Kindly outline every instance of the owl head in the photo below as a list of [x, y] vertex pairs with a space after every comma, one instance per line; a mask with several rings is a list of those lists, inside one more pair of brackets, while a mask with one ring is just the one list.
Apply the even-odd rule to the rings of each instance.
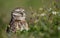
[[25, 12], [23, 11], [26, 11], [22, 8], [16, 8], [12, 11], [12, 15], [13, 19], [20, 20], [25, 19]]
[[21, 14], [23, 16], [25, 10], [22, 8], [18, 8], [20, 7], [16, 8], [12, 11], [13, 15], [19, 16], [17, 15]]

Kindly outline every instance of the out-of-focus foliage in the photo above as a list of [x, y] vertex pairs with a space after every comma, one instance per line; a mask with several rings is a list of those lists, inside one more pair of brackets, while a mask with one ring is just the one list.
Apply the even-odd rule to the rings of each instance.
[[[0, 38], [60, 38], [60, 5], [59, 4], [60, 0], [0, 0]], [[7, 34], [6, 32], [6, 28], [8, 25], [10, 21], [11, 16], [11, 12], [10, 14], [11, 10], [12, 10], [17, 7], [21, 7], [25, 8], [26, 12], [27, 16], [26, 14], [26, 19], [29, 25], [30, 30], [28, 32], [26, 31], [21, 31], [23, 32], [17, 31], [17, 33], [13, 33]]]

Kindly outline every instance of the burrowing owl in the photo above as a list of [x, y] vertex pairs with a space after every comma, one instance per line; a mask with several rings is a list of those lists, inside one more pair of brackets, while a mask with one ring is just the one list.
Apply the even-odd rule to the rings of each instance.
[[15, 8], [11, 13], [11, 20], [9, 24], [9, 28], [7, 28], [7, 32], [9, 30], [13, 32], [16, 32], [18, 30], [23, 31], [24, 30], [28, 31], [29, 30], [28, 25], [25, 19], [26, 17], [26, 15], [24, 11], [26, 11], [22, 8]]

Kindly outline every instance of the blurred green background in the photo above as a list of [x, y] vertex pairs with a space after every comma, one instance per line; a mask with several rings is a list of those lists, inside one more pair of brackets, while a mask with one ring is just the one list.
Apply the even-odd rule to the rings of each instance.
[[[60, 0], [0, 0], [0, 38], [60, 38]], [[15, 34], [11, 33], [12, 34], [7, 34], [5, 30], [6, 30], [8, 24], [9, 24], [11, 17], [11, 11], [15, 8], [17, 7], [20, 7], [25, 8], [25, 9], [27, 13], [25, 14], [27, 14], [27, 18], [26, 18], [28, 23], [29, 23], [30, 30], [27, 32], [19, 32]], [[56, 15], [52, 14], [53, 11], [58, 12]], [[45, 14], [46, 13], [45, 17], [43, 14], [43, 17], [41, 17], [42, 13]], [[35, 20], [36, 20], [36, 17], [38, 21], [37, 24]], [[33, 23], [32, 24], [30, 20], [32, 20]], [[50, 9], [51, 7], [51, 11]], [[50, 11], [49, 12], [49, 10], [50, 10]], [[28, 17], [28, 15], [29, 15], [29, 16]]]

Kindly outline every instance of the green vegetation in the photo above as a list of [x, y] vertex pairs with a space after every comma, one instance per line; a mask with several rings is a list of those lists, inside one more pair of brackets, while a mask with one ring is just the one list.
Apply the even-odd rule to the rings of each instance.
[[[0, 0], [0, 38], [60, 38], [60, 4], [59, 6], [60, 0]], [[13, 33], [7, 34], [6, 32], [6, 28], [8, 25], [10, 21], [11, 15], [11, 11], [15, 8], [17, 7], [21, 7], [25, 8], [26, 12], [27, 19], [26, 17], [26, 19], [29, 25], [30, 30], [28, 32], [26, 31], [21, 31], [23, 32], [18, 31], [17, 33]]]

